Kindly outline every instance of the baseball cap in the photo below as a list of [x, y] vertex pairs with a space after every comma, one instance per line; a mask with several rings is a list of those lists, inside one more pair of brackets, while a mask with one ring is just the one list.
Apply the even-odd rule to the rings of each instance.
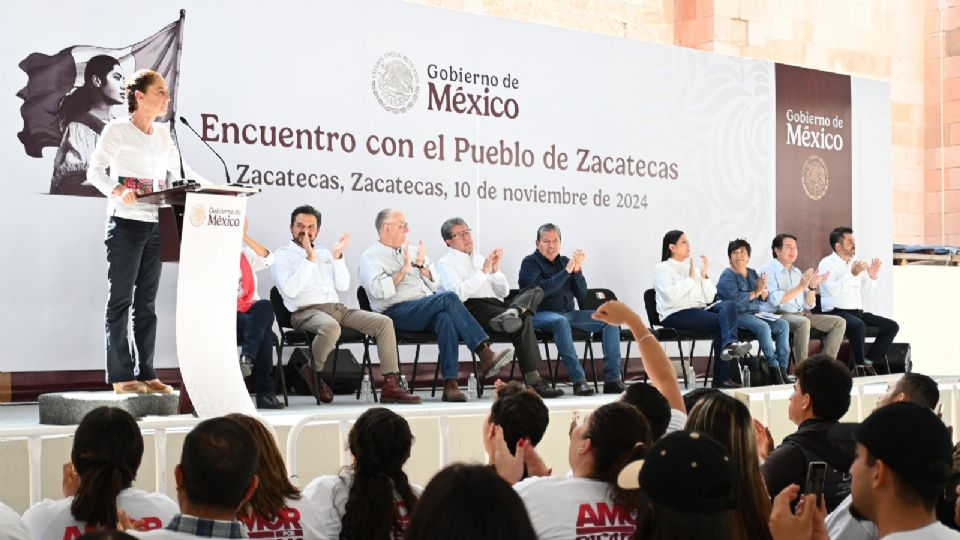
[[651, 448], [645, 459], [631, 462], [618, 475], [618, 485], [625, 489], [641, 489], [653, 502], [682, 513], [712, 513], [736, 508], [736, 501], [733, 496], [734, 474], [732, 463], [725, 447], [706, 433], [695, 431], [677, 431], [663, 437]]
[[920, 405], [908, 402], [898, 402], [878, 408], [861, 423], [839, 423], [830, 428], [829, 435], [837, 439], [854, 440], [864, 446], [874, 458], [879, 459], [896, 472], [914, 475], [924, 474], [923, 471], [937, 471], [936, 467], [930, 469], [929, 464], [945, 464], [948, 470], [952, 463], [952, 441], [948, 430], [940, 418], [930, 410]]

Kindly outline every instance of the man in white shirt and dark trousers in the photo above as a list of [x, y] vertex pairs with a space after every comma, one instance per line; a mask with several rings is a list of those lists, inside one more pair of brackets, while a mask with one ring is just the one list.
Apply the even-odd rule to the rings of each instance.
[[454, 217], [444, 222], [441, 227], [441, 236], [450, 249], [437, 263], [440, 290], [455, 292], [467, 309], [485, 331], [510, 335], [526, 385], [545, 399], [563, 396], [563, 390], [551, 388], [540, 378], [539, 367], [542, 360], [531, 317], [544, 293], [536, 287], [517, 295], [509, 305], [503, 301], [510, 291], [506, 276], [500, 269], [503, 249], [494, 249], [486, 258], [476, 252], [471, 230], [462, 218]]
[[[305, 205], [294, 209], [291, 215], [291, 243], [273, 252], [275, 260], [271, 272], [287, 308], [291, 313], [291, 322], [295, 328], [315, 335], [311, 348], [316, 370], [320, 372], [341, 334], [341, 327], [351, 328], [376, 339], [383, 381], [380, 399], [381, 403], [420, 403], [421, 399], [404, 388], [400, 382], [398, 353], [393, 323], [389, 318], [379, 314], [348, 308], [341, 303], [337, 291], [348, 290], [350, 277], [343, 254], [349, 242], [350, 234], [344, 234], [331, 250], [312, 246], [318, 234], [322, 216], [313, 206]], [[318, 376], [319, 388], [313, 388], [313, 374], [306, 365], [303, 375], [311, 386], [311, 390], [324, 402], [329, 403], [333, 398], [331, 388]]]
[[411, 332], [429, 330], [437, 335], [441, 368], [444, 380], [443, 401], [464, 402], [467, 398], [459, 389], [459, 345], [461, 340], [480, 357], [480, 377], [488, 377], [496, 373], [513, 359], [513, 349], [494, 352], [489, 346], [489, 337], [467, 310], [457, 295], [452, 292], [435, 293], [437, 287], [433, 266], [426, 254], [423, 241], [412, 254], [407, 243], [409, 225], [403, 212], [392, 209], [383, 209], [376, 215], [375, 224], [380, 240], [363, 253], [359, 269], [360, 279], [366, 290], [373, 310], [392, 318], [397, 329]]
[[[887, 352], [899, 330], [899, 326], [895, 321], [864, 311], [862, 293], [872, 290], [878, 278], [881, 265], [880, 259], [875, 258], [869, 263], [854, 259], [856, 252], [856, 244], [852, 229], [848, 227], [837, 227], [830, 233], [829, 241], [834, 252], [820, 261], [819, 273], [829, 273], [829, 277], [821, 284], [821, 304], [823, 312], [842, 317], [846, 320], [846, 335], [849, 341], [854, 365], [868, 374], [874, 374], [873, 366], [876, 361], [886, 361]], [[869, 352], [865, 352], [865, 335], [866, 325], [879, 328], [879, 334], [871, 346]]]
[[836, 358], [846, 329], [846, 323], [843, 318], [833, 315], [811, 313], [816, 303], [816, 292], [821, 283], [829, 278], [829, 274], [816, 274], [812, 268], [802, 271], [794, 265], [798, 257], [797, 238], [791, 234], [781, 233], [774, 237], [771, 247], [774, 258], [760, 269], [760, 273], [767, 276], [768, 299], [760, 303], [761, 311], [777, 313], [789, 323], [793, 338], [793, 349], [797, 363], [807, 358], [811, 327], [827, 334], [822, 352]]

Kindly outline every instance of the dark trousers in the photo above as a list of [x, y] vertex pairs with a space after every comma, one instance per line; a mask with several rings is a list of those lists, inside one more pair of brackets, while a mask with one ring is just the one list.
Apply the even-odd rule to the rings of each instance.
[[[151, 380], [156, 378], [153, 363], [156, 335], [156, 298], [161, 271], [161, 263], [159, 253], [159, 228], [157, 223], [110, 217], [107, 222], [105, 243], [107, 251], [108, 298], [105, 317], [107, 382], [111, 383], [135, 380]], [[127, 332], [132, 317], [133, 337], [132, 343]]]
[[[532, 317], [525, 315], [521, 329], [510, 337], [512, 341], [522, 374], [538, 371], [542, 359], [532, 323]], [[491, 319], [501, 314], [509, 308], [507, 304], [495, 298], [473, 298], [463, 302], [467, 309], [485, 331], [493, 336], [493, 331], [489, 324]]]
[[731, 369], [730, 362], [721, 360], [721, 354], [726, 346], [738, 340], [737, 326], [738, 316], [736, 304], [730, 301], [722, 301], [713, 306], [710, 311], [695, 308], [687, 309], [676, 312], [663, 319], [663, 325], [679, 329], [705, 333], [714, 335], [713, 345], [714, 351], [714, 383], [718, 384], [731, 380]]
[[[865, 359], [877, 362], [885, 360], [888, 350], [899, 330], [899, 324], [892, 320], [860, 310], [851, 310], [836, 308], [827, 314], [841, 316], [846, 322], [845, 336], [849, 339], [850, 353], [856, 365], [863, 365]], [[880, 332], [871, 346], [869, 352], [865, 352], [865, 332], [867, 326], [873, 326], [878, 328]]]
[[274, 312], [270, 300], [261, 299], [254, 303], [246, 313], [237, 312], [237, 334], [242, 353], [250, 355], [254, 358], [253, 370], [255, 386], [256, 394], [275, 394], [275, 386], [272, 378], [273, 356], [273, 340], [272, 327], [274, 320]]

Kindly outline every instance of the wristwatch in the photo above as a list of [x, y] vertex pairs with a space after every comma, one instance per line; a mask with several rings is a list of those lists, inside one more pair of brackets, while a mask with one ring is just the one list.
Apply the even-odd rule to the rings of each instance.
[[415, 263], [411, 263], [411, 266], [418, 269], [423, 269], [424, 267], [424, 265], [419, 264]]

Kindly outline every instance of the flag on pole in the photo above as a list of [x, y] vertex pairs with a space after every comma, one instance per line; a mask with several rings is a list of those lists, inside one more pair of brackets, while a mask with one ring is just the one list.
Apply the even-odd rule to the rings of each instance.
[[84, 73], [87, 61], [98, 55], [108, 55], [116, 59], [127, 76], [140, 69], [152, 69], [160, 73], [168, 83], [171, 99], [167, 116], [158, 120], [169, 121], [175, 114], [183, 25], [186, 13], [181, 9], [180, 18], [144, 40], [123, 48], [108, 48], [96, 46], [70, 46], [51, 56], [36, 52], [21, 61], [19, 66], [28, 76], [27, 84], [16, 95], [25, 101], [20, 108], [24, 126], [17, 136], [29, 156], [40, 158], [44, 147], [58, 147], [63, 137], [62, 127], [58, 121], [58, 112], [61, 100], [70, 92], [84, 84]]

